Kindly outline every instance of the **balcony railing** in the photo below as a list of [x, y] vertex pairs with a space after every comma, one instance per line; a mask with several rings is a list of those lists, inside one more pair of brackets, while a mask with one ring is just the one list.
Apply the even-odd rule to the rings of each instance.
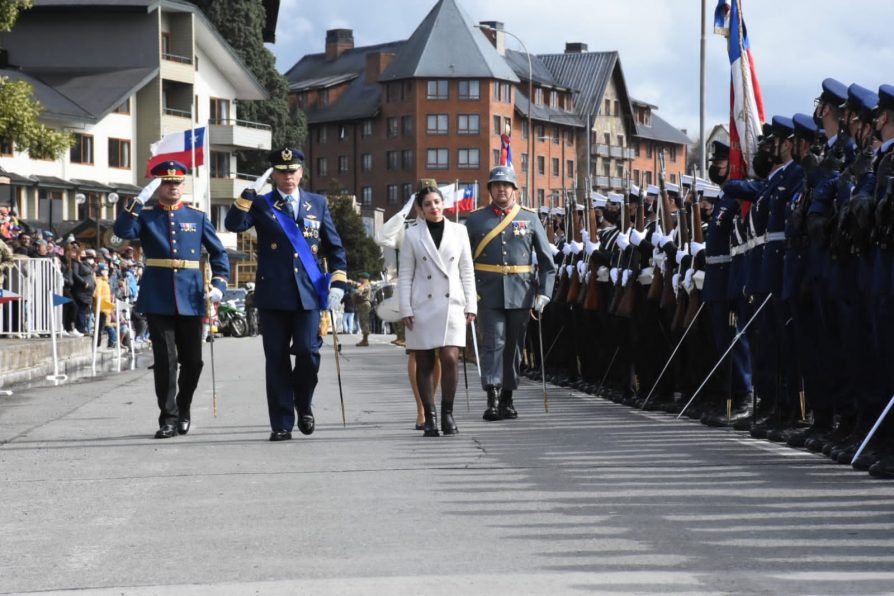
[[595, 183], [597, 187], [601, 188], [605, 188], [609, 187], [609, 176], [597, 176], [595, 179]]
[[591, 152], [599, 157], [621, 159], [629, 160], [634, 159], [635, 155], [633, 150], [620, 145], [611, 145], [600, 143], [601, 144], [596, 144], [591, 147]]
[[271, 126], [266, 124], [236, 119], [227, 119], [211, 118], [209, 123], [213, 125], [228, 126], [237, 126], [262, 130], [271, 130]]
[[162, 58], [165, 60], [182, 64], [192, 64], [192, 58], [169, 53], [162, 53]]
[[168, 107], [164, 107], [162, 112], [166, 115], [184, 118], [192, 118], [192, 113], [188, 110], [182, 110]]

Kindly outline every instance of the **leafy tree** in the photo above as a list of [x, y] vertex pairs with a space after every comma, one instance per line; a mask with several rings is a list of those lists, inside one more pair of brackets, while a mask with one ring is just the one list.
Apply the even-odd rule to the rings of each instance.
[[356, 280], [359, 273], [365, 271], [374, 275], [382, 270], [384, 265], [380, 247], [367, 234], [361, 216], [355, 209], [354, 199], [343, 192], [343, 190], [334, 179], [330, 184], [327, 198], [330, 211], [336, 228], [341, 238], [347, 254], [348, 268], [348, 278]]
[[[307, 125], [304, 113], [296, 108], [290, 110], [288, 104], [288, 81], [276, 70], [274, 56], [264, 45], [262, 34], [265, 25], [266, 15], [263, 4], [255, 0], [193, 0], [199, 6], [257, 79], [260, 84], [269, 94], [269, 99], [260, 101], [243, 101], [239, 103], [239, 119], [269, 124], [272, 128], [272, 147], [301, 147], [307, 134]], [[267, 152], [245, 150], [238, 153], [241, 171], [260, 173], [267, 168]]]
[[[69, 148], [73, 140], [71, 135], [49, 128], [39, 122], [39, 116], [43, 109], [39, 102], [33, 99], [33, 88], [28, 82], [12, 80], [8, 77], [0, 76], [0, 139], [14, 143], [19, 150], [27, 150], [32, 156], [49, 157], [59, 157]], [[0, 0], [0, 32], [10, 31], [17, 19], [20, 11], [31, 7], [31, 0]]]

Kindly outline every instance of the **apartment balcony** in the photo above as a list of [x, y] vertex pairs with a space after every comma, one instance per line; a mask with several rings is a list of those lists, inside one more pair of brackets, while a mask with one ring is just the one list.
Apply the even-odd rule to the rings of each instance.
[[195, 69], [193, 65], [192, 57], [174, 55], [169, 53], [163, 53], [160, 63], [160, 75], [163, 80], [168, 80], [191, 84], [195, 82]]
[[599, 157], [629, 160], [634, 159], [635, 155], [633, 149], [628, 148], [618, 145], [597, 144], [592, 146], [591, 153]]
[[227, 119], [229, 120], [212, 120], [210, 124], [210, 143], [214, 148], [229, 149], [249, 149], [270, 150], [272, 142], [272, 131], [269, 125], [247, 121]]
[[254, 181], [234, 176], [222, 178], [211, 177], [211, 196], [212, 200], [221, 200], [219, 199], [233, 200], [241, 195], [244, 190], [250, 187]]
[[595, 186], [599, 188], [609, 188], [609, 182], [610, 178], [607, 176], [595, 176]]
[[625, 187], [625, 180], [619, 177], [610, 177], [610, 187], [617, 189]]
[[597, 144], [592, 146], [592, 153], [600, 157], [604, 157], [605, 158], [609, 157], [609, 146], [604, 144]]

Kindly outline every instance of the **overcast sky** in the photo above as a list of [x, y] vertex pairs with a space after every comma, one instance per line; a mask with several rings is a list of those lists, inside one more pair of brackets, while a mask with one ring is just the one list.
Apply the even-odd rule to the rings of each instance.
[[[497, 20], [522, 39], [533, 54], [564, 52], [565, 42], [586, 42], [591, 51], [618, 50], [629, 90], [635, 98], [659, 105], [659, 115], [694, 138], [698, 136], [699, 96], [700, 0], [457, 0], [474, 21]], [[831, 76], [847, 84], [855, 82], [875, 90], [882, 83], [894, 84], [894, 0], [741, 0], [768, 118], [774, 114], [810, 113], [822, 80]], [[408, 38], [435, 4], [437, 0], [327, 0], [320, 2], [281, 0], [276, 44], [269, 46], [276, 56], [278, 69], [284, 72], [306, 54], [324, 51], [326, 29], [353, 28], [355, 45], [362, 46]], [[728, 122], [730, 73], [724, 38], [713, 34], [713, 12], [717, 0], [707, 0], [707, 134], [715, 123]], [[507, 38], [508, 47], [521, 50], [516, 41]]]

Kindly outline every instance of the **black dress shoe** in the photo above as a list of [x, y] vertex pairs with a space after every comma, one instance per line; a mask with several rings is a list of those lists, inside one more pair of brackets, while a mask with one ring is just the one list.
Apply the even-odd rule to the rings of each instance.
[[518, 414], [514, 406], [512, 396], [512, 391], [504, 390], [500, 392], [499, 400], [498, 413], [501, 419], [518, 419]]
[[293, 434], [289, 431], [281, 430], [279, 431], [273, 431], [270, 436], [269, 441], [282, 441], [291, 440]]
[[297, 422], [297, 425], [301, 433], [305, 435], [310, 435], [314, 432], [315, 426], [315, 420], [312, 411], [304, 414], [299, 414]]
[[415, 424], [415, 430], [419, 431], [424, 430], [424, 424], [417, 424], [419, 423]]
[[162, 425], [156, 433], [155, 436], [156, 439], [163, 439], [170, 438], [174, 437], [177, 433], [176, 428], [172, 425]]
[[498, 410], [498, 400], [496, 388], [492, 386], [488, 386], [487, 391], [487, 406], [482, 418], [487, 421], [498, 421], [502, 419]]
[[189, 431], [191, 427], [191, 420], [188, 418], [179, 418], [177, 428], [177, 433], [180, 435], [186, 435]]

